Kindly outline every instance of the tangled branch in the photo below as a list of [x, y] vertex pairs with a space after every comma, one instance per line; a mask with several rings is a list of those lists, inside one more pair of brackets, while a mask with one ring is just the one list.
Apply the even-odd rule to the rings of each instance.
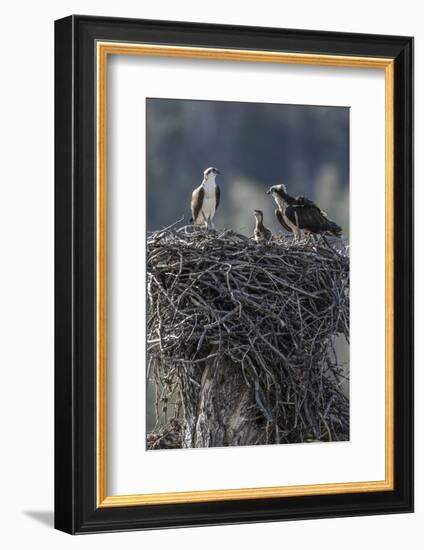
[[290, 238], [276, 237], [270, 243], [259, 244], [248, 238], [229, 230], [219, 233], [191, 227], [152, 232], [147, 239], [147, 283], [148, 305], [147, 340], [150, 373], [157, 383], [157, 412], [167, 411], [169, 400], [174, 399], [174, 417], [179, 417], [191, 407], [195, 409], [203, 371], [212, 361], [238, 369], [244, 382], [251, 391], [257, 421], [265, 426], [258, 443], [285, 443], [315, 440], [323, 441], [346, 440], [349, 436], [349, 402], [341, 387], [346, 369], [339, 363], [334, 345], [337, 334], [349, 339], [349, 259], [346, 247], [330, 245], [325, 238], [314, 244], [296, 243]]

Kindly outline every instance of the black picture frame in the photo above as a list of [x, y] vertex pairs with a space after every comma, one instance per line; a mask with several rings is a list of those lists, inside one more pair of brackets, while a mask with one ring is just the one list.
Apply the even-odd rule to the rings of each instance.
[[[73, 15], [55, 22], [55, 528], [72, 534], [139, 529], [241, 523], [409, 512], [413, 511], [413, 39], [409, 37], [356, 34], [300, 30], [170, 22]], [[394, 146], [395, 262], [394, 407], [394, 490], [356, 493], [191, 503], [99, 508], [96, 503], [96, 179], [96, 158], [95, 45], [98, 40], [309, 53], [341, 56], [386, 57], [394, 60]]]

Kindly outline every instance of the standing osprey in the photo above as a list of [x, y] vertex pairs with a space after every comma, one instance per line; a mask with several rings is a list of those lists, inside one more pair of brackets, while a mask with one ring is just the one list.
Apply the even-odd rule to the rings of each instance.
[[214, 228], [213, 220], [215, 213], [220, 201], [220, 190], [215, 180], [216, 175], [220, 173], [218, 169], [214, 167], [209, 167], [204, 172], [204, 178], [201, 185], [194, 190], [192, 194], [191, 206], [192, 216], [190, 221], [197, 225], [204, 225], [209, 228]]
[[260, 210], [255, 210], [253, 212], [256, 222], [254, 233], [254, 238], [256, 242], [268, 241], [272, 238], [272, 234], [270, 230], [264, 226], [263, 221], [263, 212]]
[[314, 202], [304, 197], [292, 197], [287, 192], [286, 186], [284, 184], [273, 186], [266, 192], [272, 195], [278, 207], [276, 211], [276, 216], [280, 223], [284, 228], [293, 232], [296, 239], [299, 239], [302, 230], [310, 234], [322, 234], [329, 233], [339, 237], [342, 233], [342, 228], [332, 221], [328, 219], [327, 214], [320, 209]]

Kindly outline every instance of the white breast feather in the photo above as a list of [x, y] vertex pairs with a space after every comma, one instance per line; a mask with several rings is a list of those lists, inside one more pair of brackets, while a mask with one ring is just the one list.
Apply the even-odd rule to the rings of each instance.
[[199, 215], [200, 218], [202, 211], [206, 222], [208, 220], [212, 220], [215, 214], [216, 206], [216, 187], [214, 179], [210, 178], [205, 182], [203, 184], [204, 191], [204, 195], [202, 207], [201, 212]]

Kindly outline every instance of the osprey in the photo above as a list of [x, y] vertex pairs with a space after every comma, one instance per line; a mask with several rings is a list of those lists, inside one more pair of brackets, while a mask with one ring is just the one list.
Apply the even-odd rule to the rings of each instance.
[[255, 209], [253, 213], [256, 221], [254, 232], [254, 238], [256, 242], [264, 241], [268, 241], [272, 238], [272, 234], [270, 230], [264, 226], [263, 221], [263, 212], [260, 210], [256, 210]]
[[209, 167], [204, 172], [204, 177], [201, 185], [194, 190], [192, 194], [191, 206], [192, 216], [190, 221], [197, 225], [204, 225], [209, 228], [209, 227], [214, 228], [213, 220], [215, 213], [220, 201], [220, 190], [215, 180], [216, 175], [220, 173], [218, 169], [214, 167]]
[[272, 195], [279, 208], [275, 211], [278, 220], [285, 229], [293, 232], [296, 239], [299, 239], [302, 230], [310, 234], [324, 234], [329, 233], [335, 236], [341, 236], [342, 232], [342, 228], [332, 221], [328, 219], [327, 214], [323, 211], [312, 201], [302, 196], [294, 198], [288, 194], [285, 184], [273, 186], [266, 192]]

